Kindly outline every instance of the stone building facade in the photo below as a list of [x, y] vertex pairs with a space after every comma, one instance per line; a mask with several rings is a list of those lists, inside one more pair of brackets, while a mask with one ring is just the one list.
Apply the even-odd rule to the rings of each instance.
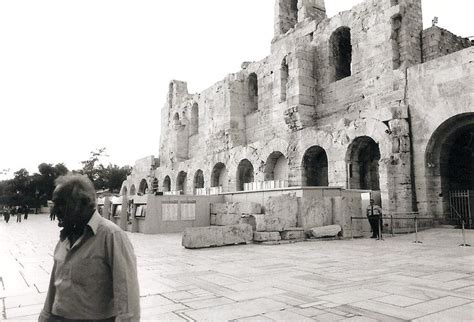
[[474, 50], [470, 42], [435, 26], [423, 31], [421, 0], [368, 0], [331, 18], [326, 17], [324, 0], [275, 0], [274, 37], [271, 41], [271, 54], [260, 61], [243, 63], [240, 71], [231, 75], [200, 93], [189, 93], [185, 82], [173, 80], [169, 84], [167, 100], [162, 110], [159, 158], [149, 157], [139, 161], [132, 174], [123, 185], [122, 194], [180, 191], [184, 194], [204, 194], [286, 186], [336, 186], [352, 189], [379, 191], [383, 208], [392, 213], [417, 211], [442, 218], [449, 210], [447, 204], [449, 191], [453, 189], [474, 189]]

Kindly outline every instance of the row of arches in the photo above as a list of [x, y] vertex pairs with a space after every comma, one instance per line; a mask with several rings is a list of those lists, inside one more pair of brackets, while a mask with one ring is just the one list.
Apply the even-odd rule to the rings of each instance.
[[[369, 137], [358, 137], [349, 147], [346, 158], [348, 169], [348, 186], [353, 189], [380, 190], [379, 177], [379, 169], [380, 151], [377, 143]], [[209, 187], [222, 187], [223, 191], [243, 191], [246, 183], [251, 183], [255, 181], [256, 174], [254, 164], [247, 158], [240, 160], [237, 166], [235, 176], [229, 176], [229, 169], [223, 162], [217, 162], [210, 172]], [[301, 163], [301, 186], [329, 186], [329, 164], [326, 151], [321, 146], [312, 146], [305, 151]], [[289, 175], [289, 159], [280, 151], [274, 151], [268, 157], [262, 169], [264, 181], [288, 181]], [[198, 169], [194, 174], [192, 180], [188, 180], [188, 175], [187, 171], [180, 171], [177, 175], [174, 190], [183, 192], [187, 194], [195, 193], [197, 189], [205, 188], [205, 177], [203, 169]], [[169, 175], [165, 175], [160, 191], [167, 192], [172, 190], [172, 181]], [[144, 178], [140, 184], [139, 193], [146, 193], [148, 186]], [[152, 182], [152, 193], [160, 190], [157, 177]], [[135, 190], [133, 185], [130, 194]], [[192, 187], [187, 186], [192, 182]]]

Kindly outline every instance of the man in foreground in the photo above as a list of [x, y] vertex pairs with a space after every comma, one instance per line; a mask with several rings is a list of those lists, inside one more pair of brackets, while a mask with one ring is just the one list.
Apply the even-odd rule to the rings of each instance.
[[55, 249], [54, 256], [54, 262], [48, 292], [43, 310], [38, 321], [71, 321], [84, 320], [107, 321], [138, 321], [140, 312], [139, 301], [139, 289], [137, 277], [136, 258], [131, 244], [126, 234], [116, 225], [100, 216], [96, 210], [96, 196], [94, 187], [87, 177], [78, 175], [67, 175], [57, 179], [53, 199], [54, 205], [51, 211], [57, 216], [58, 226], [63, 227], [60, 234], [60, 239]]

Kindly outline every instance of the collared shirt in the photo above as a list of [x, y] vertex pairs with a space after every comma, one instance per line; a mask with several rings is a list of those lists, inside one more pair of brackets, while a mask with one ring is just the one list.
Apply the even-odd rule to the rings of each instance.
[[[372, 216], [377, 216], [382, 215], [382, 209], [381, 207], [377, 205], [372, 205], [374, 206], [369, 205], [367, 208], [367, 217]], [[373, 209], [373, 214], [372, 211], [372, 207]]]
[[95, 212], [87, 224], [81, 237], [71, 246], [68, 238], [59, 241], [54, 251], [54, 263], [47, 298], [39, 320], [48, 321], [54, 315], [69, 319], [80, 320], [98, 320], [116, 317], [116, 321], [138, 321], [140, 312], [139, 301], [139, 289], [137, 277], [136, 259], [133, 248], [125, 232], [116, 225], [105, 219]]

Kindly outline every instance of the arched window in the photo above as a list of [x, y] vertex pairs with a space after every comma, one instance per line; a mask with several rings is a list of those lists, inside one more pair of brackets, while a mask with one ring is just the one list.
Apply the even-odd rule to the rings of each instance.
[[276, 152], [271, 153], [266, 162], [265, 169], [265, 181], [280, 180], [284, 180], [284, 181], [288, 180], [288, 161], [286, 157], [279, 151], [274, 151]]
[[148, 184], [146, 180], [147, 179], [142, 179], [139, 186], [139, 191], [137, 192], [141, 195], [148, 193]]
[[198, 134], [199, 130], [199, 107], [197, 103], [194, 103], [192, 107], [191, 114], [190, 133], [190, 135]]
[[227, 172], [226, 167], [224, 163], [218, 162], [213, 168], [211, 175], [211, 187], [223, 187], [225, 186], [226, 178], [226, 174]]
[[328, 160], [326, 152], [324, 149], [318, 146], [313, 146], [306, 151], [303, 157], [302, 168], [303, 169], [302, 184], [304, 186], [328, 186]]
[[132, 196], [136, 195], [136, 190], [135, 185], [132, 185], [130, 189], [130, 195]]
[[282, 102], [286, 100], [287, 98], [287, 87], [289, 75], [288, 58], [288, 56], [283, 59], [281, 66], [280, 72], [281, 74], [280, 78], [281, 82], [281, 86], [280, 101]]
[[177, 178], [176, 185], [176, 190], [178, 191], [182, 191], [183, 194], [187, 194], [186, 193], [187, 173], [183, 171], [180, 171]]
[[351, 76], [352, 55], [351, 34], [350, 28], [346, 27], [341, 27], [334, 31], [330, 38], [330, 47], [331, 55], [330, 60], [332, 65], [334, 69], [334, 81], [340, 80], [346, 77]]
[[121, 191], [120, 195], [124, 196], [127, 195], [128, 191], [127, 192], [127, 187], [124, 185]]
[[173, 119], [175, 125], [179, 125], [181, 123], [180, 120], [179, 113], [175, 113]]
[[237, 180], [236, 185], [237, 191], [243, 191], [244, 189], [244, 184], [246, 183], [250, 183], [254, 181], [254, 168], [252, 164], [249, 160], [245, 159], [243, 159], [239, 164], [238, 166], [236, 180]]
[[280, 0], [278, 6], [279, 4], [280, 13], [279, 17], [280, 23], [280, 34], [284, 34], [291, 29], [295, 27], [295, 26], [298, 21], [298, 0]]
[[258, 79], [256, 74], [255, 73], [251, 73], [248, 78], [248, 88], [249, 104], [250, 104], [249, 108], [249, 112], [252, 112], [258, 110], [258, 94], [259, 96], [258, 89]]
[[379, 168], [380, 152], [378, 144], [371, 138], [366, 136], [362, 136], [355, 139], [349, 147], [347, 157], [349, 177], [349, 188], [354, 189], [372, 190], [376, 191], [380, 190], [379, 177]]
[[203, 171], [201, 170], [197, 170], [194, 177], [194, 188], [197, 189], [204, 188], [204, 178]]
[[163, 181], [163, 191], [165, 192], [169, 192], [171, 189], [171, 181], [169, 176], [166, 176]]

